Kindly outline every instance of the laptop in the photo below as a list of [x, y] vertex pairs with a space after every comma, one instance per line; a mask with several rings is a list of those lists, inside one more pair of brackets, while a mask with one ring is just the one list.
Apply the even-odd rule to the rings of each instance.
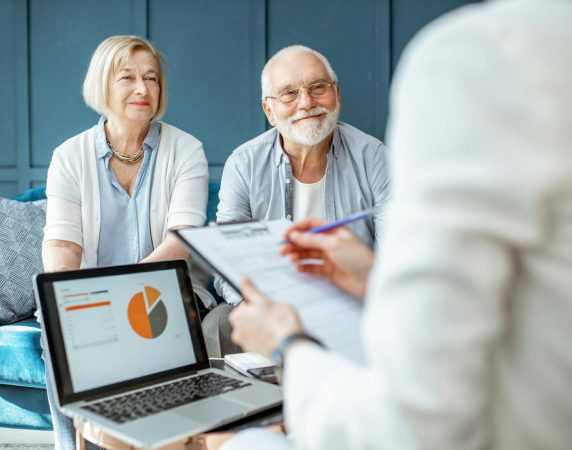
[[43, 318], [44, 330], [44, 344], [60, 409], [66, 416], [87, 420], [109, 434], [137, 447], [153, 449], [252, 415], [281, 404], [282, 392], [280, 387], [210, 367], [193, 291], [184, 260], [37, 274], [35, 278], [36, 299]]

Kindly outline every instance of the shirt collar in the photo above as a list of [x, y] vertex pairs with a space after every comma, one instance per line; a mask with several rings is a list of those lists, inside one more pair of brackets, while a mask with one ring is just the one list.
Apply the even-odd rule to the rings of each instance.
[[[275, 165], [278, 166], [282, 163], [289, 161], [287, 155], [284, 151], [280, 137], [280, 133], [276, 127], [276, 138], [273, 146], [275, 157]], [[342, 146], [339, 128], [336, 124], [334, 130], [332, 142], [330, 148], [330, 152], [332, 156], [337, 158], [339, 150]]]
[[106, 156], [111, 155], [111, 151], [108, 146], [106, 141], [106, 137], [105, 133], [104, 124], [106, 120], [104, 116], [101, 116], [98, 122], [95, 135], [95, 150], [97, 158], [102, 158]]
[[[107, 119], [103, 116], [101, 116], [96, 127], [95, 144], [96, 158], [103, 158], [107, 156], [111, 156], [111, 151], [107, 143], [104, 125]], [[144, 150], [152, 150], [156, 148], [160, 139], [160, 122], [151, 122], [147, 135], [143, 142]]]
[[282, 147], [282, 145], [280, 137], [280, 133], [276, 127], [276, 136], [273, 147], [275, 156], [275, 165], [278, 167], [284, 160], [288, 161], [287, 156], [284, 151]]

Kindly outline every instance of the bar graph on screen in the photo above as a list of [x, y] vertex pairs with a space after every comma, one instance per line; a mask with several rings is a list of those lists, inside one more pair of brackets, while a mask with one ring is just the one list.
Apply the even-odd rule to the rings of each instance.
[[[116, 342], [118, 339], [118, 334], [112, 307], [112, 302], [107, 299], [109, 292], [108, 290], [100, 290], [100, 291], [68, 293], [63, 296], [64, 310], [67, 317], [64, 322], [71, 346], [75, 349], [79, 349]], [[85, 333], [85, 329], [97, 328], [97, 333]]]

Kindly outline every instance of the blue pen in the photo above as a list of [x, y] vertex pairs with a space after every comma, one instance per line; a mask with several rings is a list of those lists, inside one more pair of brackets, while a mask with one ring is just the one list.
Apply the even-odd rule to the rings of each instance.
[[[374, 215], [374, 209], [368, 209], [350, 215], [344, 218], [334, 222], [320, 226], [312, 228], [306, 231], [306, 233], [313, 234], [320, 233], [335, 229], [360, 220], [370, 217]], [[291, 243], [286, 239], [281, 244]]]

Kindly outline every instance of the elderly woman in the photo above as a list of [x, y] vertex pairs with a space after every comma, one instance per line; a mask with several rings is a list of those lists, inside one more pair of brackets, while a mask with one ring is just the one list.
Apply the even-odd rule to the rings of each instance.
[[[47, 178], [48, 205], [43, 250], [44, 270], [50, 271], [185, 258], [188, 254], [167, 231], [181, 226], [199, 226], [204, 223], [208, 191], [208, 168], [202, 144], [192, 136], [159, 120], [166, 111], [167, 97], [162, 58], [158, 52], [148, 41], [132, 36], [114, 36], [103, 41], [93, 54], [83, 86], [83, 93], [86, 104], [102, 116], [97, 125], [66, 141], [54, 151]], [[75, 435], [71, 421], [56, 410], [51, 384], [47, 383], [58, 449], [75, 449]]]

